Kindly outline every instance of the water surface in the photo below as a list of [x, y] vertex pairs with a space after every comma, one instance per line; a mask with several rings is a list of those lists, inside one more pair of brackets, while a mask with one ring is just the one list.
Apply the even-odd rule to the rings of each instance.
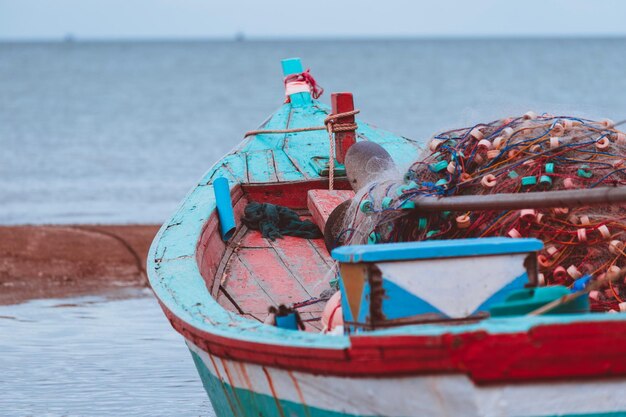
[[139, 416], [191, 416], [214, 417], [210, 403], [197, 374], [190, 355], [181, 336], [172, 329], [152, 295], [147, 289], [128, 298], [116, 300], [101, 296], [66, 299], [38, 300], [18, 305], [0, 306], [0, 416], [92, 416], [96, 417]]
[[425, 139], [438, 131], [534, 110], [538, 112], [571, 113], [620, 120], [626, 118], [625, 39], [595, 39], [537, 40], [438, 40], [302, 42], [193, 42], [0, 44], [0, 223], [128, 223], [163, 223], [181, 199], [212, 164], [241, 140], [244, 132], [256, 127], [284, 101], [279, 59], [299, 55], [328, 93], [321, 97], [328, 104], [331, 91], [352, 91], [363, 120], [416, 139]]

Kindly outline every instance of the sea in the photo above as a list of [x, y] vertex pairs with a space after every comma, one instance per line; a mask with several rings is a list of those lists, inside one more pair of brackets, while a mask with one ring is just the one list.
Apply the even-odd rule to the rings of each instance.
[[241, 141], [245, 131], [254, 129], [282, 104], [284, 97], [280, 59], [299, 56], [326, 92], [320, 99], [328, 104], [331, 92], [352, 91], [362, 120], [417, 140], [426, 140], [436, 132], [532, 111], [604, 117], [619, 120], [626, 118], [626, 39], [545, 39], [446, 40], [309, 41], [257, 41], [0, 43], [0, 224], [47, 223], [161, 223], [172, 213], [180, 200], [215, 161]]
[[[280, 59], [299, 56], [326, 92], [320, 99], [328, 104], [331, 92], [352, 91], [362, 120], [425, 143], [436, 132], [532, 111], [626, 120], [626, 39], [443, 39], [425, 40], [85, 42], [0, 43], [0, 225], [90, 223], [113, 224], [162, 224], [210, 165], [241, 141], [244, 133], [259, 126], [284, 100]], [[0, 416], [215, 416], [182, 339], [171, 328], [147, 289], [124, 297], [100, 295], [60, 300], [33, 300], [18, 306], [0, 306]]]

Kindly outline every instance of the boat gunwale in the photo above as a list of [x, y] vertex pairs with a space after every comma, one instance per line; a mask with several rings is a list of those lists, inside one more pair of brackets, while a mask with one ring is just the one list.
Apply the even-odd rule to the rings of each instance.
[[[464, 348], [475, 350], [480, 346], [491, 352], [501, 346], [516, 344], [529, 347], [548, 340], [551, 333], [566, 335], [574, 340], [580, 339], [578, 332], [626, 335], [626, 318], [621, 315], [567, 315], [490, 319], [474, 324], [456, 326], [428, 325], [416, 325], [372, 331], [365, 335], [335, 336], [279, 329], [225, 310], [212, 296], [200, 271], [198, 249], [202, 235], [216, 209], [211, 184], [214, 177], [221, 175], [228, 177], [231, 190], [239, 186], [259, 190], [269, 186], [276, 186], [276, 182], [251, 184], [243, 177], [225, 168], [225, 159], [243, 152], [245, 142], [214, 164], [197, 186], [192, 189], [181, 203], [172, 218], [161, 227], [150, 248], [147, 269], [151, 285], [162, 307], [174, 328], [190, 341], [215, 355], [249, 362], [317, 373], [360, 376], [452, 372], [469, 373], [476, 382], [493, 383], [516, 379], [582, 377], [591, 375], [606, 376], [601, 358], [587, 367], [581, 370], [554, 367], [556, 374], [482, 374], [475, 361], [459, 356]], [[302, 178], [298, 180], [279, 182], [284, 186], [324, 182], [323, 178]], [[401, 362], [389, 362], [393, 352], [399, 352]], [[621, 343], [625, 347], [613, 354], [626, 355], [626, 343]], [[623, 368], [615, 371], [620, 375], [626, 374], [626, 362]], [[575, 355], [571, 360], [575, 365], [578, 359]]]

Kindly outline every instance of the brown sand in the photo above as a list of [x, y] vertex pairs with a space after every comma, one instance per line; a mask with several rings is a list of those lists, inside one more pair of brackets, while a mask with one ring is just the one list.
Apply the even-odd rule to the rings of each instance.
[[146, 255], [152, 240], [158, 230], [158, 226], [151, 225], [105, 226], [0, 226], [0, 305], [13, 304], [36, 298], [56, 298], [98, 293], [128, 287], [140, 287], [148, 285], [145, 270]]

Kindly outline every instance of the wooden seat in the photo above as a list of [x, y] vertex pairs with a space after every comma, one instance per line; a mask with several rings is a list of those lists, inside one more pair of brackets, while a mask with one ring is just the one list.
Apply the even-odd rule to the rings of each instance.
[[309, 190], [307, 197], [307, 206], [311, 214], [313, 223], [314, 222], [323, 232], [327, 221], [331, 213], [337, 206], [345, 201], [354, 197], [355, 193], [351, 190], [328, 190], [316, 189], [314, 190]]

